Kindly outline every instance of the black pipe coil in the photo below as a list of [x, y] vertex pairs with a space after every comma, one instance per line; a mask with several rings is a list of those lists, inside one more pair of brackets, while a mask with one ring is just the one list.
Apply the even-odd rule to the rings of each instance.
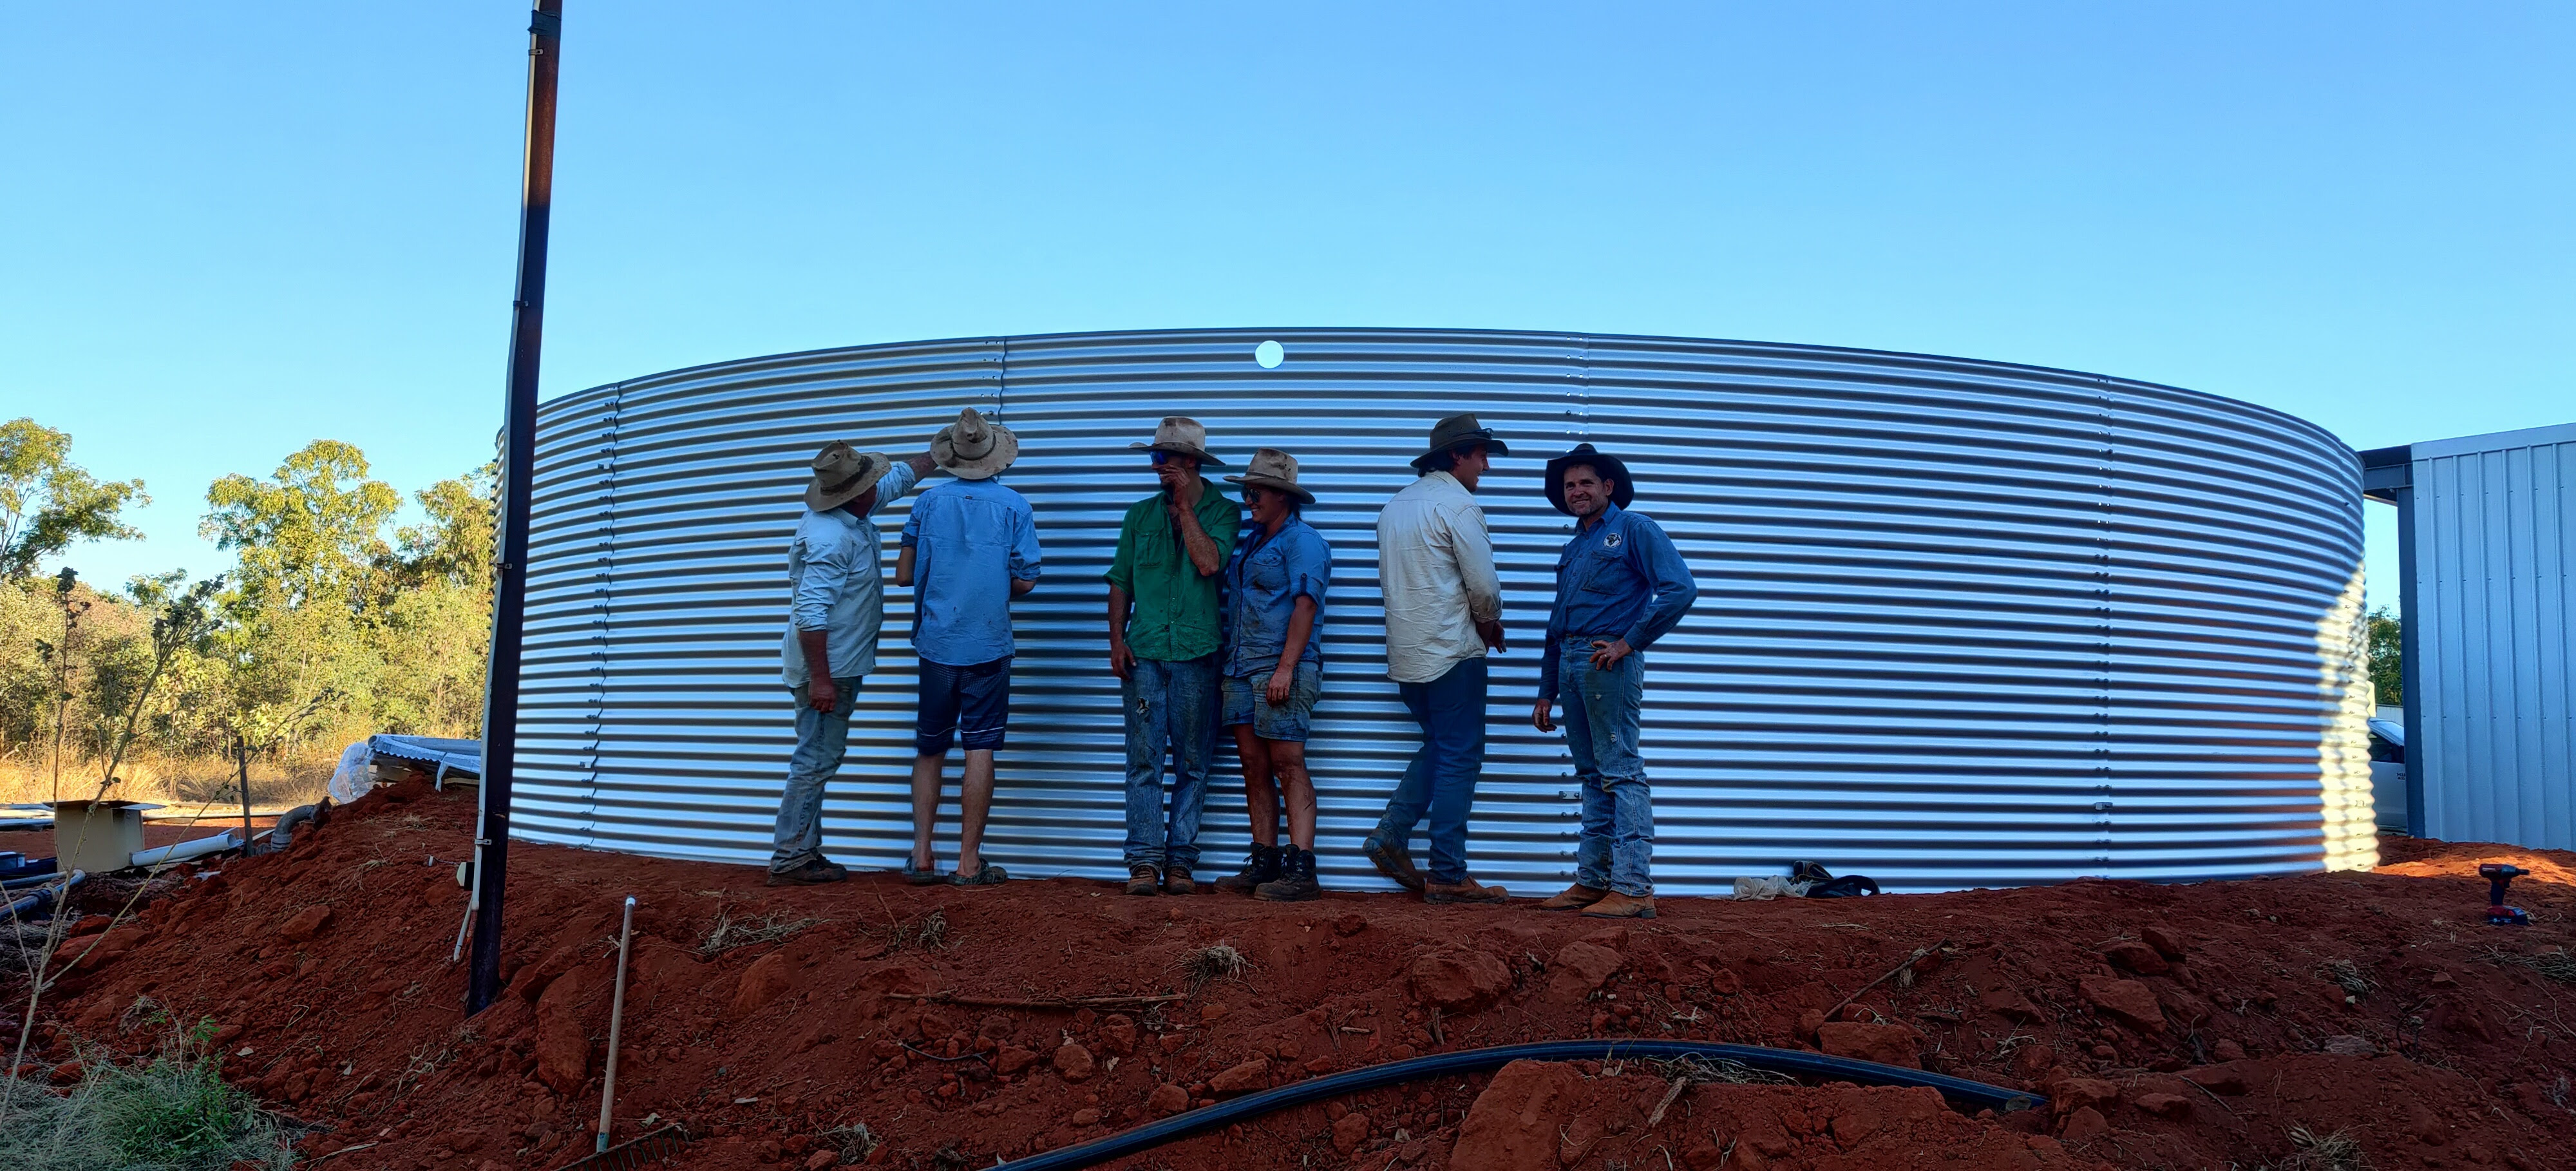
[[1515, 1060], [1571, 1061], [1694, 1058], [1728, 1061], [1773, 1072], [1878, 1085], [1933, 1088], [1963, 1112], [1990, 1108], [2002, 1114], [2046, 1105], [2042, 1096], [1920, 1070], [1803, 1051], [1729, 1044], [1657, 1040], [1545, 1041], [1443, 1053], [1362, 1068], [1280, 1087], [1158, 1120], [1105, 1138], [1002, 1164], [1012, 1171], [1074, 1171], [1276, 1111], [1324, 1099], [1429, 1077], [1493, 1070]]

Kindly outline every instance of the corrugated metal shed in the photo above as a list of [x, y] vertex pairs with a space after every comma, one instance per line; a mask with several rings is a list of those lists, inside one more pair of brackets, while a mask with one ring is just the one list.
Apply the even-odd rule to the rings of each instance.
[[2373, 493], [2400, 504], [2406, 636], [2405, 698], [2411, 822], [2418, 834], [2451, 840], [2500, 842], [2539, 848], [2576, 848], [2576, 585], [2576, 423], [2428, 442], [2367, 453]]
[[[1495, 534], [1514, 649], [1495, 662], [1490, 751], [1470, 845], [1477, 873], [1534, 892], [1568, 876], [1577, 815], [1565, 746], [1527, 725], [1555, 550], [1571, 529], [1538, 492], [1540, 462], [1583, 439], [1625, 456], [1640, 482], [1636, 507], [1661, 521], [1699, 573], [1701, 604], [1649, 657], [1645, 753], [1657, 789], [1659, 884], [1672, 893], [1706, 892], [1806, 857], [1907, 890], [2040, 882], [2085, 875], [2180, 878], [2293, 872], [2372, 859], [2358, 654], [2359, 484], [2352, 453], [2320, 428], [2277, 412], [2199, 393], [2099, 376], [1939, 357], [1708, 340], [1429, 330], [1212, 330], [962, 339], [779, 355], [659, 374], [557, 398], [542, 410], [515, 826], [527, 838], [668, 856], [751, 862], [764, 858], [792, 728], [776, 660], [787, 600], [783, 566], [807, 459], [829, 438], [896, 453], [917, 451], [966, 404], [999, 413], [1023, 442], [1009, 482], [1037, 508], [1045, 579], [1014, 607], [1020, 654], [989, 853], [1021, 874], [1117, 875], [1123, 752], [1116, 681], [1107, 673], [1102, 581], [1122, 509], [1154, 486], [1129, 445], [1166, 413], [1197, 416], [1230, 463], [1267, 444], [1298, 455], [1337, 568], [1325, 624], [1326, 688], [1311, 747], [1330, 885], [1379, 885], [1353, 851], [1417, 742], [1384, 672], [1372, 524], [1437, 416], [1471, 409], [1514, 444], [1480, 495]], [[880, 671], [861, 688], [848, 762], [825, 807], [827, 849], [853, 864], [893, 866], [908, 838], [911, 591], [890, 588]], [[1247, 838], [1228, 750], [1203, 839], [1212, 860], [1237, 858]], [[1264, 340], [1285, 346], [1276, 369], [1253, 360]]]

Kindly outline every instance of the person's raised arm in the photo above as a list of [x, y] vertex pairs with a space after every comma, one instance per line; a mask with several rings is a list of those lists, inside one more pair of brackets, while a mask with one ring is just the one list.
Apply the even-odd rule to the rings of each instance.
[[[1184, 503], [1176, 493], [1166, 497], [1166, 511], [1171, 518], [1189, 559], [1200, 577], [1211, 577], [1223, 571], [1225, 562], [1219, 538], [1202, 525], [1197, 516], [1195, 502]], [[1233, 524], [1221, 525], [1229, 530], [1223, 540], [1231, 544]], [[1202, 485], [1201, 493], [1213, 491]]]

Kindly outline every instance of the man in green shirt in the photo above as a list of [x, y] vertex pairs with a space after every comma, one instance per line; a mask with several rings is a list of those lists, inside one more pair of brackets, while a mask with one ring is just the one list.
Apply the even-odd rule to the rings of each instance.
[[[1205, 428], [1195, 420], [1178, 416], [1162, 419], [1152, 442], [1130, 445], [1148, 452], [1162, 491], [1133, 505], [1125, 515], [1114, 559], [1107, 573], [1111, 671], [1122, 681], [1127, 753], [1125, 860], [1131, 873], [1125, 890], [1130, 895], [1193, 894], [1196, 845], [1219, 716], [1219, 579], [1241, 523], [1237, 505], [1200, 473], [1203, 467], [1223, 465], [1205, 452]], [[1167, 754], [1175, 773], [1168, 813], [1162, 796], [1162, 771]]]

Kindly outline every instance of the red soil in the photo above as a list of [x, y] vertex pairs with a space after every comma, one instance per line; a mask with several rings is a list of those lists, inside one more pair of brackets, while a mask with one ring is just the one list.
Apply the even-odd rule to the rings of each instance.
[[[452, 865], [464, 854], [474, 798], [406, 782], [346, 809], [285, 854], [224, 863], [220, 877], [167, 878], [48, 1003], [38, 1034], [46, 1065], [74, 1059], [77, 1038], [136, 1053], [155, 1043], [137, 998], [217, 1021], [227, 1077], [318, 1127], [312, 1153], [374, 1143], [332, 1163], [346, 1168], [549, 1168], [586, 1154], [598, 1106], [620, 897], [639, 898], [614, 1137], [639, 1134], [648, 1116], [687, 1125], [689, 1168], [825, 1167], [841, 1159], [833, 1130], [861, 1123], [883, 1141], [871, 1164], [962, 1169], [1102, 1136], [1189, 1103], [1430, 1051], [1593, 1036], [1681, 1037], [1873, 1054], [2052, 1095], [2052, 1110], [1967, 1118], [1920, 1090], [1672, 1084], [1642, 1064], [1528, 1064], [1305, 1106], [1121, 1162], [1128, 1168], [1588, 1168], [2226, 1167], [2289, 1160], [2295, 1134], [2347, 1134], [2375, 1167], [2567, 1166], [2576, 1142], [2576, 989], [2509, 960], [2567, 948], [2576, 910], [2576, 855], [2397, 840], [2382, 872], [2179, 885], [2114, 882], [1839, 901], [1665, 900], [1659, 920], [1621, 925], [1534, 910], [1434, 907], [1375, 893], [1278, 906], [1225, 897], [1129, 899], [1104, 882], [1030, 880], [984, 890], [913, 888], [874, 873], [837, 887], [768, 890], [755, 869], [516, 845], [504, 996], [479, 1018], [462, 1015], [463, 970], [446, 962], [463, 906]], [[1184, 957], [1224, 941], [1252, 966], [1169, 1004], [1119, 1013], [925, 1004], [902, 994], [1028, 999], [1190, 991]], [[2543, 872], [2515, 886], [2533, 927], [2486, 928], [2475, 861], [2493, 856]], [[819, 918], [785, 940], [702, 953], [715, 920]], [[1923, 947], [1933, 950], [1827, 1023], [1822, 1012]], [[935, 912], [946, 937], [926, 950], [917, 937]]]

